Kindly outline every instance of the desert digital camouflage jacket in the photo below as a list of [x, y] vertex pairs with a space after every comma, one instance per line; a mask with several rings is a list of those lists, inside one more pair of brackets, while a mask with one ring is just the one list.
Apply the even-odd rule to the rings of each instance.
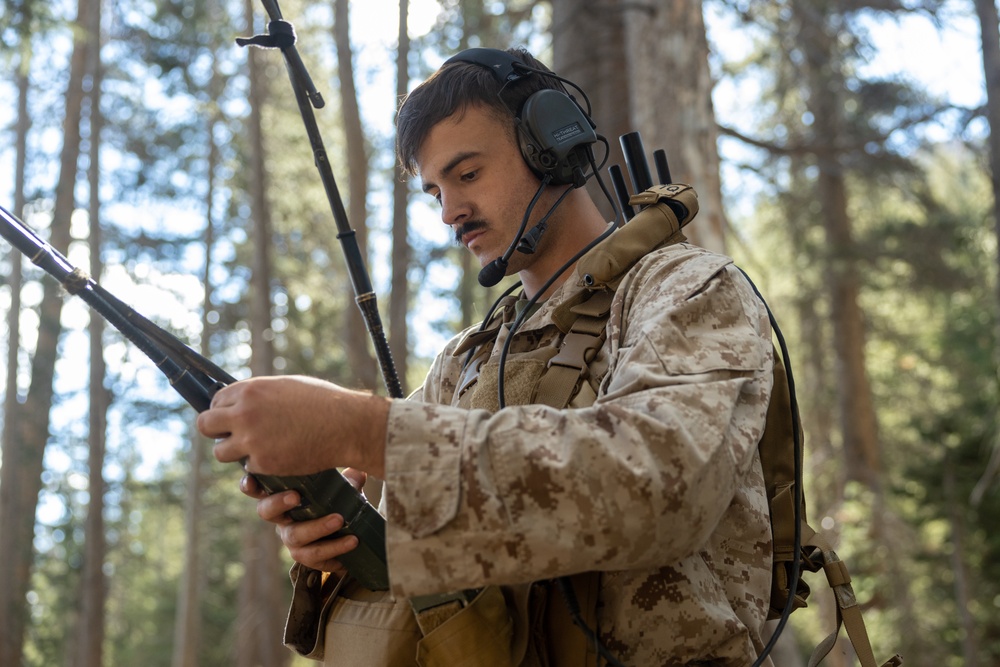
[[[468, 400], [457, 392], [464, 354], [456, 354], [464, 336], [454, 339], [434, 363], [422, 389], [410, 400], [392, 402], [386, 456], [387, 545], [392, 593], [402, 597], [497, 584], [514, 584], [592, 570], [601, 571], [598, 607], [599, 632], [605, 645], [627, 665], [751, 665], [757, 654], [769, 596], [771, 537], [757, 444], [763, 429], [771, 382], [772, 351], [767, 313], [731, 260], [685, 243], [647, 253], [623, 276], [613, 299], [606, 341], [591, 366], [595, 377], [568, 410], [539, 405], [513, 406], [497, 412], [461, 407]], [[580, 265], [573, 276], [516, 332], [507, 364], [516, 371], [518, 359], [559, 335], [550, 318], [560, 304], [584, 288]], [[502, 331], [494, 346], [493, 364], [506, 335]]]

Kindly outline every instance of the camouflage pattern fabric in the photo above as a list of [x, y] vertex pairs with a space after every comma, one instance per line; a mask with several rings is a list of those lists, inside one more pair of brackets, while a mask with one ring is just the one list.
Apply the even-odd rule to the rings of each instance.
[[[598, 611], [599, 633], [606, 646], [626, 665], [750, 665], [758, 654], [770, 594], [771, 536], [757, 444], [762, 433], [771, 384], [772, 349], [766, 312], [729, 258], [682, 243], [652, 251], [631, 268], [616, 291], [604, 345], [591, 367], [601, 369], [571, 410], [524, 404], [497, 412], [462, 407], [469, 399], [458, 392], [464, 354], [454, 354], [467, 333], [453, 339], [434, 363], [422, 389], [411, 400], [392, 403], [387, 441], [385, 502], [391, 593], [398, 598], [497, 584], [515, 584], [593, 570], [601, 571]], [[533, 367], [532, 352], [561, 334], [550, 318], [557, 308], [585, 287], [579, 269], [514, 335], [508, 365]], [[504, 329], [494, 344], [494, 362], [507, 335]]]

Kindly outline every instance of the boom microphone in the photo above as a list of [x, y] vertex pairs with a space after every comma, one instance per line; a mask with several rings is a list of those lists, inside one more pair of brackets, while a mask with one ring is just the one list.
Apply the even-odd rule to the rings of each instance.
[[[506, 270], [508, 265], [508, 260], [502, 256], [483, 267], [478, 275], [478, 281], [481, 286], [486, 287], [492, 287], [498, 284], [506, 274]], [[518, 238], [515, 243], [519, 240]]]

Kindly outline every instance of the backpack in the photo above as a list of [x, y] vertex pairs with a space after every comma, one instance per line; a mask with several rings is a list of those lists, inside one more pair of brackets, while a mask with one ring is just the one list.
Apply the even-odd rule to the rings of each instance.
[[[877, 665], [847, 567], [837, 555], [826, 538], [808, 524], [802, 477], [803, 461], [803, 433], [787, 347], [774, 315], [752, 280], [740, 269], [766, 309], [778, 344], [774, 351], [772, 396], [768, 406], [765, 429], [758, 446], [768, 501], [773, 541], [772, 584], [768, 620], [781, 619], [757, 664], [769, 653], [792, 612], [807, 605], [810, 588], [801, 578], [802, 570], [816, 572], [822, 569], [835, 596], [837, 622], [834, 631], [815, 648], [808, 663], [810, 667], [818, 664], [832, 650], [843, 624], [862, 667], [873, 667]], [[679, 230], [695, 216], [698, 210], [696, 194], [689, 187], [674, 185], [655, 186], [629, 198], [629, 204], [644, 206], [638, 215], [648, 214], [650, 207], [659, 208], [662, 215], [674, 215], [678, 231], [668, 242], [676, 242]], [[895, 667], [902, 664], [902, 658], [897, 653], [881, 667]]]

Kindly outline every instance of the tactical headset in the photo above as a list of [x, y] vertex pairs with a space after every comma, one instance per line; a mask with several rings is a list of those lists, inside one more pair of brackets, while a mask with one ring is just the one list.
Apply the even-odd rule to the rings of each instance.
[[[546, 88], [531, 94], [518, 109], [508, 107], [515, 117], [520, 152], [526, 164], [543, 182], [528, 211], [546, 185], [571, 185], [575, 188], [582, 187], [587, 182], [587, 167], [594, 164], [592, 145], [601, 138], [595, 132], [596, 125], [588, 113], [571, 97], [561, 90]], [[501, 85], [500, 96], [507, 85], [533, 74], [549, 77], [569, 85], [579, 91], [589, 107], [589, 101], [581, 89], [571, 82], [547, 71], [531, 67], [505, 51], [489, 48], [470, 48], [448, 59], [443, 65], [461, 62], [477, 65], [490, 71]], [[505, 275], [509, 260], [515, 249], [532, 254], [546, 228], [547, 215], [534, 227], [525, 234], [526, 213], [522, 226], [506, 252], [481, 270], [478, 278], [481, 285], [488, 287], [498, 284]], [[567, 190], [556, 205], [568, 194]]]
[[[521, 153], [528, 166], [541, 178], [548, 175], [550, 185], [572, 184], [576, 188], [586, 183], [586, 169], [592, 158], [591, 145], [598, 140], [595, 130], [596, 126], [586, 111], [569, 95], [557, 89], [542, 89], [529, 96], [520, 109], [510, 109], [515, 116]], [[548, 76], [577, 88], [575, 85], [549, 72], [530, 67], [505, 51], [489, 48], [470, 48], [448, 59], [444, 64], [463, 62], [478, 65], [492, 72], [502, 87], [533, 74]]]

